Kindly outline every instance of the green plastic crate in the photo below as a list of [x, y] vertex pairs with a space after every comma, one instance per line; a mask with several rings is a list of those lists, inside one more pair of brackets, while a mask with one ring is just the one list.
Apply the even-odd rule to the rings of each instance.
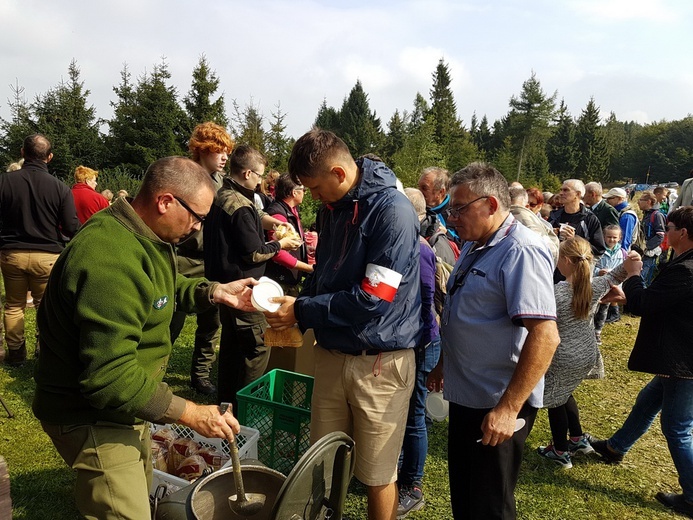
[[261, 462], [274, 469], [288, 475], [299, 459], [310, 446], [310, 424], [311, 414], [310, 407], [313, 388], [313, 377], [282, 370], [276, 369], [269, 372], [237, 393], [239, 423], [258, 430], [260, 434], [258, 445], [258, 457]]

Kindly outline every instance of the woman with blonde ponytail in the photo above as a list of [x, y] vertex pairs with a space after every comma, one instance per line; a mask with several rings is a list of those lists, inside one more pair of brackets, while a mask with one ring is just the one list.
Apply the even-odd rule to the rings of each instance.
[[[548, 409], [548, 416], [553, 439], [553, 443], [537, 448], [540, 455], [556, 462], [565, 468], [572, 468], [571, 456], [577, 453], [590, 454], [593, 450], [581, 428], [577, 404], [571, 393], [595, 367], [601, 357], [597, 344], [593, 324], [593, 317], [600, 301], [611, 288], [625, 280], [627, 273], [624, 263], [602, 276], [592, 279], [593, 259], [590, 244], [585, 239], [576, 236], [561, 242], [557, 267], [566, 280], [556, 284], [554, 289], [557, 307], [557, 325], [561, 341], [545, 376], [544, 407]], [[626, 258], [625, 262], [633, 261]]]

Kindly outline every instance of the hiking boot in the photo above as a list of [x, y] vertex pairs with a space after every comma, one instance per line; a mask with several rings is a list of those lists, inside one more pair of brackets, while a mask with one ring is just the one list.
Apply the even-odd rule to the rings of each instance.
[[569, 451], [561, 452], [557, 451], [554, 446], [551, 444], [547, 446], [540, 446], [537, 450], [538, 454], [543, 457], [553, 461], [560, 465], [564, 469], [569, 469], [573, 467], [572, 463], [570, 453]]
[[572, 456], [579, 454], [585, 454], [585, 455], [593, 453], [595, 451], [591, 445], [586, 435], [582, 434], [576, 442], [571, 438], [568, 442], [568, 450]]
[[588, 437], [590, 445], [597, 454], [599, 454], [601, 460], [606, 463], [611, 464], [618, 464], [624, 459], [624, 455], [617, 452], [610, 448], [607, 440], [600, 440], [590, 436]]
[[22, 343], [21, 347], [17, 349], [10, 349], [8, 346], [7, 355], [5, 359], [5, 364], [12, 367], [19, 367], [25, 364], [27, 359], [27, 352], [25, 343]]
[[684, 496], [681, 494], [659, 492], [654, 496], [659, 502], [677, 512], [687, 516], [693, 519], [693, 502], [686, 500]]
[[425, 504], [421, 488], [421, 484], [419, 482], [415, 482], [411, 485], [402, 485], [399, 489], [399, 502], [397, 512], [397, 519], [399, 520], [404, 518], [411, 512], [420, 510]]
[[201, 394], [209, 396], [214, 394], [217, 392], [217, 388], [215, 386], [210, 380], [209, 378], [197, 378], [191, 380], [190, 386], [197, 392]]

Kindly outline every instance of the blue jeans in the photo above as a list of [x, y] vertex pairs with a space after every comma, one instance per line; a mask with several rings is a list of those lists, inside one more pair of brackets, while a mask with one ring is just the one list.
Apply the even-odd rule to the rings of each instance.
[[642, 257], [643, 267], [641, 273], [641, 278], [643, 279], [645, 287], [649, 286], [652, 282], [654, 275], [655, 270], [659, 256], [650, 257], [644, 256]]
[[640, 392], [630, 413], [623, 425], [608, 441], [610, 447], [620, 453], [625, 454], [643, 434], [647, 431], [661, 409], [661, 427], [668, 444], [671, 456], [679, 475], [679, 481], [686, 499], [693, 502], [693, 380], [655, 376]]
[[437, 364], [439, 359], [441, 348], [440, 338], [435, 338], [427, 348], [417, 347], [415, 351], [416, 357], [416, 379], [410, 402], [402, 450], [400, 458], [398, 481], [399, 485], [411, 485], [415, 482], [421, 482], [423, 477], [424, 465], [427, 454], [428, 444], [428, 437], [425, 410], [425, 404], [428, 393], [426, 383], [428, 375]]

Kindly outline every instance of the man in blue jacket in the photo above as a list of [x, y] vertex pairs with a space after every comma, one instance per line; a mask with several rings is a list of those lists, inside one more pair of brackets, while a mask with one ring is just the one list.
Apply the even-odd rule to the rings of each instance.
[[324, 204], [318, 217], [319, 236], [315, 269], [298, 298], [282, 297], [279, 312], [266, 316], [271, 327], [285, 328], [297, 322], [302, 329], [313, 328], [317, 339], [315, 351], [315, 380], [312, 404], [311, 438], [313, 442], [332, 431], [345, 431], [356, 440], [355, 476], [368, 488], [368, 519], [390, 520], [395, 518], [398, 504], [397, 463], [402, 443], [410, 397], [415, 379], [414, 347], [419, 343], [421, 334], [419, 266], [418, 220], [408, 199], [395, 188], [395, 174], [381, 162], [365, 158], [354, 161], [345, 143], [332, 132], [316, 129], [302, 136], [295, 144], [289, 162], [289, 173]]

